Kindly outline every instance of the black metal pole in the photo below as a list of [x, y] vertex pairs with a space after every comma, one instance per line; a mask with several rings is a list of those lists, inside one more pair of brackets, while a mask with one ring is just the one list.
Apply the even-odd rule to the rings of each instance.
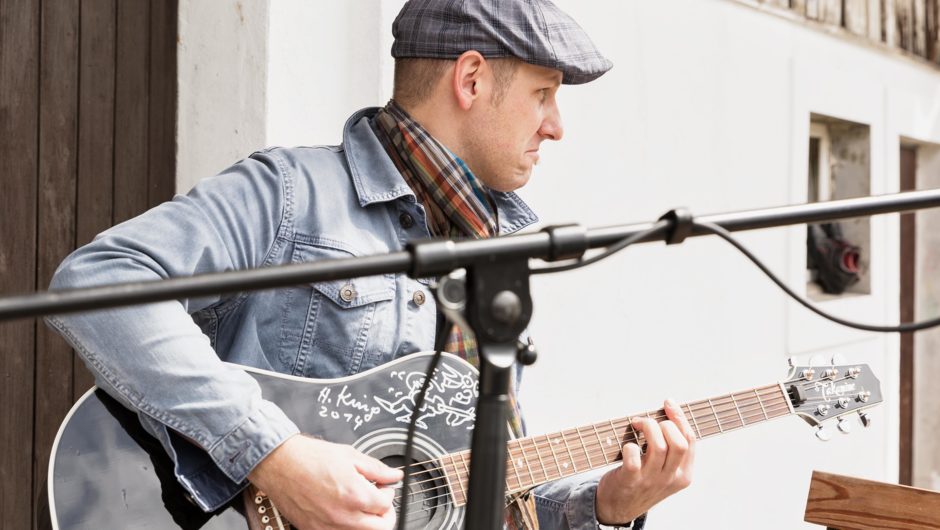
[[503, 515], [505, 504], [508, 421], [510, 417], [510, 389], [518, 350], [517, 340], [529, 323], [532, 312], [532, 302], [529, 290], [529, 272], [527, 259], [518, 258], [508, 261], [474, 264], [467, 269], [467, 299], [466, 316], [478, 343], [480, 378], [471, 450], [466, 529], [503, 529]]
[[[45, 315], [226, 293], [267, 289], [291, 285], [380, 274], [405, 272], [414, 277], [441, 274], [476, 263], [516, 258], [548, 258], [553, 255], [551, 238], [545, 231], [490, 239], [454, 242], [434, 260], [419, 266], [413, 253], [403, 252], [248, 270], [208, 274], [190, 277], [40, 293], [0, 298], [0, 321]], [[906, 211], [940, 206], [940, 188], [871, 197], [699, 216], [696, 221], [718, 224], [731, 232]], [[654, 223], [640, 223], [590, 229], [586, 232], [587, 248], [604, 247], [651, 227]], [[651, 236], [645, 242], [661, 240], [663, 236]], [[705, 235], [699, 231], [693, 231], [692, 236]]]

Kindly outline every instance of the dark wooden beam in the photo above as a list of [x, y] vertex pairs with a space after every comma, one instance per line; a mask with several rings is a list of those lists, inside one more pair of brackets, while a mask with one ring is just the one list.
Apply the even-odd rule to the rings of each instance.
[[[914, 353], [915, 337], [913, 333], [902, 333], [900, 337], [900, 388], [899, 405], [900, 421], [899, 444], [899, 483], [911, 486], [913, 478], [914, 395]], [[916, 262], [916, 213], [900, 215], [900, 321], [910, 322], [915, 320], [915, 305], [916, 297], [915, 284]], [[900, 151], [900, 191], [911, 191], [916, 189], [916, 164], [917, 152], [915, 147], [901, 146]]]
[[[39, 98], [39, 164], [38, 239], [41, 243], [37, 257], [37, 289], [47, 288], [56, 267], [75, 247], [78, 98], [79, 20], [79, 0], [42, 1]], [[60, 422], [72, 405], [72, 349], [58, 334], [40, 322], [36, 329], [35, 428], [33, 514], [45, 500], [41, 490], [44, 486], [50, 450]], [[35, 520], [32, 528], [39, 528]]]
[[[3, 180], [0, 204], [0, 293], [26, 293], [34, 290], [36, 284], [38, 135], [39, 123], [39, 48], [40, 0], [0, 0], [0, 176]], [[33, 474], [34, 360], [36, 321], [31, 319], [0, 323], [0, 453], [0, 481], [3, 493], [0, 497], [0, 527], [31, 529], [31, 512], [34, 478]]]
[[151, 206], [170, 199], [175, 192], [176, 152], [177, 53], [176, 55], [178, 30], [177, 13], [177, 4], [175, 0], [151, 0], [150, 61], [149, 156], [149, 172], [148, 201]]
[[[81, 4], [79, 115], [79, 137], [77, 217], [76, 234], [79, 247], [90, 241], [94, 236], [112, 225], [113, 215], [113, 188], [115, 115], [114, 111], [115, 95], [115, 47], [116, 11], [115, 0], [84, 0]], [[94, 384], [92, 377], [80, 360], [76, 358], [73, 385], [73, 397], [77, 399]]]
[[149, 208], [147, 185], [141, 185], [148, 174], [149, 146], [150, 36], [150, 0], [120, 0], [117, 5], [117, 60], [116, 64], [115, 123], [113, 220], [115, 224], [128, 219]]

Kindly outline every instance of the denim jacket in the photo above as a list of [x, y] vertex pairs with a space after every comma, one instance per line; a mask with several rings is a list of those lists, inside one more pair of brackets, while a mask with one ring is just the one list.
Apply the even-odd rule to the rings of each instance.
[[[228, 501], [245, 485], [247, 475], [259, 461], [298, 429], [275, 404], [264, 400], [254, 379], [223, 361], [306, 377], [331, 378], [358, 373], [409, 353], [433, 349], [437, 312], [432, 295], [421, 305], [414, 303], [414, 293], [428, 290], [427, 281], [391, 274], [254, 292], [201, 298], [51, 317], [47, 321], [69, 340], [95, 375], [97, 385], [136, 412], [145, 428], [160, 441], [175, 463], [175, 475], [202, 509], [213, 510]], [[54, 274], [51, 289], [77, 288], [397, 251], [409, 240], [429, 237], [424, 211], [374, 135], [367, 119], [378, 109], [365, 109], [351, 116], [344, 129], [342, 146], [266, 149], [201, 182], [188, 193], [106, 231], [68, 257]], [[593, 505], [597, 480], [569, 479], [540, 487], [535, 493], [539, 519], [544, 528], [597, 528]], [[502, 235], [514, 232], [538, 220], [532, 211], [513, 193], [494, 193]]]

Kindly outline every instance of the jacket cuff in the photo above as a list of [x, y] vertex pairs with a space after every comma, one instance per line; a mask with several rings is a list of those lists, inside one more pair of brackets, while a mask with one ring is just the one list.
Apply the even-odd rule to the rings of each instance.
[[[566, 507], [566, 514], [570, 528], [574, 530], [596, 530], [602, 528], [596, 514], [596, 496], [599, 480], [590, 480], [579, 485], [573, 489], [568, 499]], [[645, 527], [646, 513], [626, 525], [613, 526], [613, 528], [627, 528], [635, 530], [641, 530]], [[606, 524], [603, 528], [612, 528]]]
[[240, 484], [244, 482], [252, 469], [278, 446], [292, 436], [299, 433], [298, 427], [272, 402], [262, 401], [261, 406], [234, 429], [221, 438], [209, 451], [209, 455], [218, 467], [233, 482]]
[[566, 503], [566, 516], [569, 525], [572, 530], [595, 530], [599, 528], [596, 513], [596, 493], [598, 484], [598, 480], [590, 480], [577, 485], [571, 492]]

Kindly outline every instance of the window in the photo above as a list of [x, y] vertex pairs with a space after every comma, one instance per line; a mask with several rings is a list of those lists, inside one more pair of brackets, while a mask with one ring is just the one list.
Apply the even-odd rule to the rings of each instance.
[[[866, 196], [870, 195], [870, 129], [868, 125], [812, 114], [810, 126], [807, 202], [827, 201]], [[807, 236], [807, 295], [813, 300], [824, 300], [844, 296], [870, 293], [869, 261], [870, 237], [870, 222], [867, 217], [809, 226]]]

